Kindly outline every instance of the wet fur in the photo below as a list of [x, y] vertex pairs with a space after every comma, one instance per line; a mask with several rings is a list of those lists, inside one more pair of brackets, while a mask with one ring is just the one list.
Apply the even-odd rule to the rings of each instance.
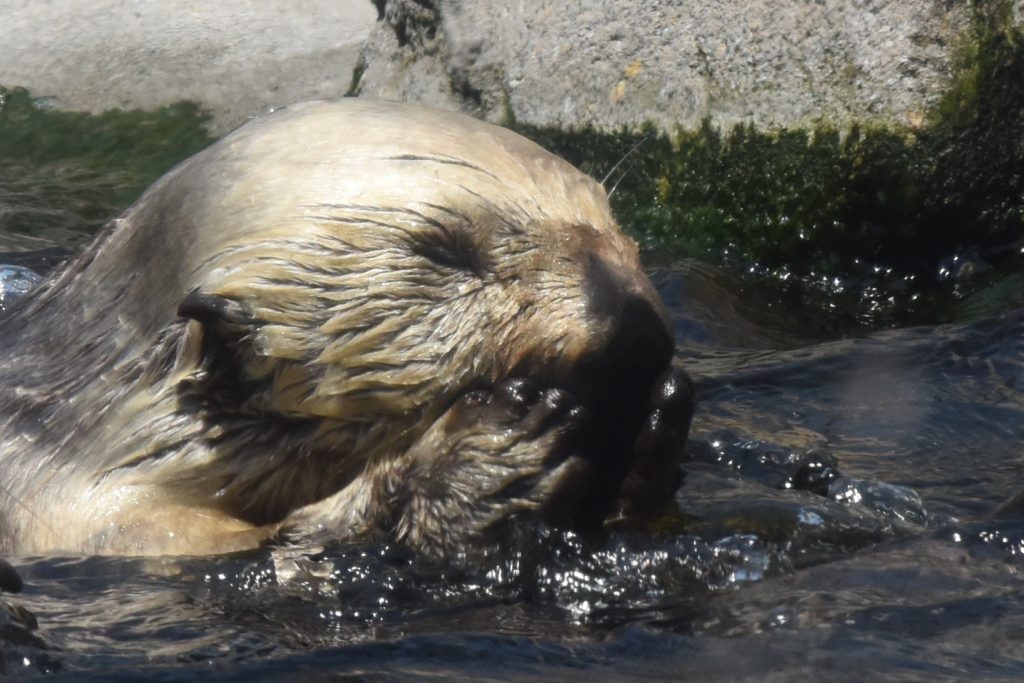
[[[601, 187], [556, 157], [507, 131], [457, 115], [375, 101], [303, 104], [250, 124], [174, 169], [109, 226], [95, 243], [5, 319], [0, 342], [6, 350], [0, 375], [0, 549], [5, 552], [204, 553], [251, 547], [285, 530], [325, 530], [342, 537], [381, 528], [385, 517], [398, 537], [423, 547], [448, 548], [439, 538], [453, 514], [420, 524], [398, 509], [417, 496], [406, 490], [402, 501], [382, 502], [422, 475], [409, 473], [467, 435], [448, 415], [472, 391], [520, 374], [561, 387], [580, 364], [606, 346], [614, 321], [590, 305], [584, 285], [595, 258], [623, 291], [661, 307], [639, 266], [635, 245], [617, 230]], [[555, 438], [544, 430], [529, 437], [535, 459], [546, 457]], [[533, 471], [525, 467], [508, 475], [515, 480]], [[491, 439], [493, 453], [510, 451]]]

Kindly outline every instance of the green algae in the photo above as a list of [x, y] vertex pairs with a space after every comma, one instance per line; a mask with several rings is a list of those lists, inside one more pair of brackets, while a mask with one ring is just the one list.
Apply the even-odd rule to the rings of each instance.
[[47, 106], [47, 101], [34, 98], [24, 88], [0, 89], [0, 163], [19, 163], [40, 166], [74, 166], [82, 173], [94, 172], [102, 174], [115, 170], [123, 180], [114, 200], [127, 204], [176, 163], [212, 143], [204, 127], [207, 117], [195, 104], [187, 102], [176, 103], [153, 111], [129, 110], [112, 110], [97, 114], [63, 111]]
[[38, 99], [22, 88], [0, 88], [0, 200], [0, 252], [57, 247], [72, 248], [88, 240], [107, 221], [135, 200], [148, 186], [178, 162], [213, 142], [203, 127], [208, 117], [195, 105], [183, 102], [152, 111], [109, 111], [98, 114], [55, 110], [45, 99]]
[[933, 190], [926, 200], [932, 213], [944, 215], [948, 223], [961, 224], [974, 229], [989, 243], [1020, 240], [1024, 221], [1024, 28], [1014, 24], [1010, 2], [978, 3], [972, 34], [961, 49], [959, 75], [953, 86], [933, 113], [928, 142], [929, 171]]
[[616, 213], [625, 228], [650, 246], [673, 249], [684, 255], [701, 255], [711, 251], [730, 252], [739, 258], [774, 266], [789, 264], [797, 270], [837, 271], [846, 261], [884, 249], [884, 243], [867, 247], [868, 239], [898, 240], [910, 230], [916, 198], [913, 153], [914, 141], [898, 133], [884, 130], [864, 131], [857, 128], [842, 136], [835, 130], [763, 132], [745, 125], [724, 133], [707, 123], [698, 130], [669, 136], [651, 131], [606, 133], [590, 129], [567, 132], [521, 128], [526, 133], [597, 177], [638, 142], [638, 148], [606, 182]]

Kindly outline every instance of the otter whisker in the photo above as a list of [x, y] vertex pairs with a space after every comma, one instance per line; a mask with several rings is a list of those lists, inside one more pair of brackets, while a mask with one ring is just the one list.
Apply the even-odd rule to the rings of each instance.
[[451, 157], [428, 156], [414, 155], [409, 154], [400, 156], [384, 157], [381, 158], [387, 160], [432, 162], [442, 164], [448, 164], [460, 166], [468, 168], [498, 180], [497, 176], [483, 168], [465, 160]]
[[[0, 483], [0, 493], [4, 494], [37, 523], [44, 528], [60, 543], [67, 542], [60, 532], [40, 515], [30, 506], [10, 489]], [[1, 538], [0, 540], [0, 547], [5, 546]], [[2, 523], [0, 525], [0, 532], [4, 531]]]
[[[644, 143], [649, 139], [649, 136], [644, 136], [631, 147], [612, 167], [605, 176], [601, 179], [600, 184], [604, 187], [608, 180], [618, 167]], [[613, 195], [614, 191], [618, 184], [618, 181], [608, 193], [609, 198]], [[620, 183], [622, 178], [620, 177]]]

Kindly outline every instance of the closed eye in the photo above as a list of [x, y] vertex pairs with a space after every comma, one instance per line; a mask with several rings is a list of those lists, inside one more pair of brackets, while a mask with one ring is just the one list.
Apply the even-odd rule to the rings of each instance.
[[445, 226], [438, 226], [437, 229], [425, 231], [416, 235], [412, 245], [413, 252], [429, 260], [433, 263], [443, 267], [467, 271], [482, 277], [485, 269], [485, 260], [469, 234], [460, 228], [453, 229]]

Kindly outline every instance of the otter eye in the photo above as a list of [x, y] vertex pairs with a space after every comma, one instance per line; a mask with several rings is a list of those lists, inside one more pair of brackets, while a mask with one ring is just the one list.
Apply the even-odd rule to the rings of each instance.
[[416, 236], [412, 246], [413, 252], [443, 267], [467, 271], [481, 276], [484, 271], [484, 260], [480, 252], [468, 233], [462, 230], [443, 227]]

